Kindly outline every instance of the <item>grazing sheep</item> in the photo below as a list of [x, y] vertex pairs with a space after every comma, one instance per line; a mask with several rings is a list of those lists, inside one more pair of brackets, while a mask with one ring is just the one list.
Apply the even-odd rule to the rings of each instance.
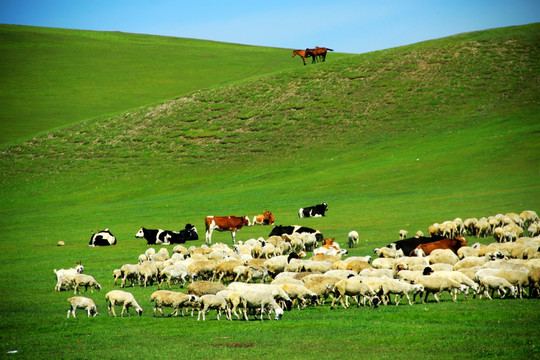
[[421, 271], [415, 270], [417, 271], [409, 270], [400, 270], [396, 275], [397, 279], [410, 283], [414, 283], [418, 277], [422, 276], [423, 274], [424, 276], [423, 271]]
[[459, 258], [452, 250], [448, 249], [436, 249], [431, 252], [431, 253], [429, 257], [429, 262], [430, 264], [441, 263], [447, 264], [454, 265], [459, 261]]
[[528, 274], [529, 278], [529, 297], [531, 298], [535, 298], [540, 297], [540, 268], [535, 268], [530, 270]]
[[229, 260], [221, 263], [216, 266], [212, 280], [217, 277], [217, 281], [221, 282], [222, 278], [233, 280], [234, 278], [234, 270], [237, 266], [241, 266], [246, 264], [245, 263], [239, 260]]
[[186, 292], [200, 297], [207, 294], [215, 294], [220, 291], [226, 289], [226, 286], [219, 282], [205, 281], [197, 281], [192, 283], [186, 288]]
[[298, 303], [298, 309], [305, 309], [307, 300], [309, 300], [313, 303], [318, 300], [318, 296], [314, 292], [310, 290], [302, 284], [302, 285], [296, 284], [286, 283], [278, 285], [285, 291], [292, 301], [294, 307], [294, 302], [297, 301]]
[[82, 273], [84, 270], [84, 266], [78, 261], [76, 268], [62, 269], [58, 270], [54, 268], [54, 272], [57, 278], [57, 283], [55, 286], [55, 291], [61, 291], [62, 286], [65, 286], [67, 289], [72, 283], [72, 279], [74, 275]]
[[460, 270], [458, 269], [468, 268], [476, 266], [481, 266], [488, 262], [488, 261], [492, 261], [494, 258], [492, 254], [488, 252], [485, 256], [479, 257], [466, 257], [457, 262], [454, 266], [454, 270]]
[[348, 244], [349, 248], [353, 247], [358, 245], [359, 241], [359, 236], [358, 232], [353, 230], [354, 231], [350, 231], [348, 235]]
[[397, 250], [386, 247], [381, 247], [383, 248], [376, 248], [372, 251], [375, 253], [380, 257], [385, 258], [394, 258], [403, 257], [404, 255], [403, 250], [401, 249]]
[[413, 306], [409, 295], [424, 292], [424, 287], [420, 284], [411, 284], [395, 279], [387, 279], [382, 285], [382, 295], [384, 304], [386, 305], [386, 300], [385, 300], [388, 295], [395, 294], [395, 305], [397, 306], [401, 300], [401, 299], [404, 294], [411, 306]]
[[261, 267], [248, 266], [246, 269], [245, 274], [245, 282], [247, 283], [253, 280], [258, 280], [259, 278], [263, 284], [268, 276], [268, 270], [265, 266]]
[[274, 257], [265, 261], [264, 265], [268, 270], [269, 274], [273, 277], [282, 272], [283, 272], [291, 260], [292, 259], [298, 259], [300, 258], [298, 254], [292, 251], [289, 255], [282, 255]]
[[[500, 297], [503, 298], [506, 296], [506, 290], [508, 289], [513, 296], [516, 297], [516, 287], [511, 284], [505, 279], [500, 277], [494, 276], [485, 276], [480, 279], [480, 286], [483, 293], [488, 299], [492, 300], [492, 298], [489, 294], [488, 290], [492, 289], [492, 297], [495, 290], [498, 292]], [[481, 292], [479, 296], [481, 298], [482, 294]]]
[[94, 288], [99, 291], [101, 289], [101, 285], [96, 281], [94, 277], [89, 275], [83, 274], [77, 274], [73, 276], [72, 280], [74, 287], [74, 294], [77, 294], [78, 290], [79, 287], [84, 286], [85, 288], [85, 292], [87, 291], [88, 287], [90, 287], [92, 294]]
[[[431, 274], [431, 276], [436, 277], [440, 277], [450, 279], [461, 284], [466, 286], [467, 288], [471, 288], [475, 294], [479, 292], [479, 287], [477, 283], [463, 273], [456, 271], [436, 271]], [[467, 293], [466, 294], [467, 297]]]
[[377, 258], [372, 261], [371, 265], [373, 268], [384, 269], [393, 269], [396, 263], [399, 259], [389, 258]]
[[486, 268], [478, 271], [475, 275], [475, 282], [476, 280], [479, 284], [484, 276], [494, 276], [501, 277], [507, 280], [508, 282], [517, 287], [517, 289], [520, 299], [523, 297], [524, 286], [525, 287], [529, 285], [529, 280], [528, 271], [515, 270], [503, 269], [492, 269]]
[[332, 269], [332, 267], [333, 263], [328, 261], [319, 261], [307, 260], [303, 260], [302, 262], [302, 266], [300, 267], [300, 271], [315, 272], [323, 273], [327, 271]]
[[334, 294], [334, 298], [332, 301], [330, 309], [332, 310], [336, 301], [339, 300], [344, 309], [349, 306], [346, 296], [352, 296], [356, 301], [358, 308], [360, 305], [360, 297], [362, 297], [363, 302], [367, 299], [373, 303], [376, 309], [380, 301], [376, 295], [375, 291], [359, 277], [352, 277], [352, 278], [340, 280], [332, 287], [332, 293]]
[[124, 264], [121, 268], [122, 281], [120, 287], [124, 288], [127, 281], [129, 280], [131, 284], [131, 286], [134, 286], [134, 282], [135, 280], [139, 281], [139, 265], [131, 264]]
[[317, 295], [319, 300], [316, 302], [319, 304], [324, 303], [329, 295], [333, 297], [331, 291], [336, 283], [341, 280], [344, 280], [340, 277], [320, 275], [321, 274], [314, 274], [303, 277], [302, 280], [306, 287], [312, 291]]
[[122, 273], [121, 269], [115, 269], [113, 270], [114, 286], [118, 285], [117, 284], [117, 280], [121, 278], [122, 277]]
[[76, 317], [76, 309], [78, 308], [87, 310], [88, 318], [92, 315], [94, 317], [98, 315], [96, 304], [93, 300], [86, 297], [78, 296], [74, 297], [68, 298], [68, 302], [70, 303], [70, 307], [67, 313], [67, 318], [69, 318], [71, 313], [75, 319]]
[[232, 321], [232, 314], [234, 314], [238, 320], [240, 317], [236, 311], [239, 306], [246, 307], [245, 300], [238, 291], [226, 290], [221, 290], [216, 295], [220, 296], [225, 299], [227, 303], [227, 307], [228, 319]]
[[347, 263], [345, 270], [351, 270], [357, 273], [358, 275], [362, 270], [366, 269], [371, 268], [373, 267], [368, 263], [364, 261], [359, 260], [355, 260]]
[[196, 274], [199, 279], [206, 280], [210, 280], [213, 276], [216, 268], [218, 264], [216, 260], [197, 260], [188, 265], [188, 271], [193, 274]]
[[452, 290], [457, 289], [462, 292], [465, 292], [466, 288], [465, 285], [460, 284], [460, 283], [448, 278], [430, 276], [421, 276], [416, 279], [414, 283], [420, 284], [424, 286], [424, 290], [425, 296], [422, 300], [422, 304], [426, 302], [429, 294], [433, 294], [433, 295], [437, 303], [439, 299], [437, 295], [441, 295], [443, 291], [448, 291], [451, 295], [454, 302], [457, 300], [456, 295]]
[[193, 276], [188, 270], [186, 266], [182, 265], [171, 265], [166, 267], [160, 272], [159, 276], [159, 280], [158, 289], [161, 289], [162, 284], [166, 279], [169, 289], [171, 289], [171, 280], [180, 280], [181, 282], [180, 287], [184, 287], [187, 279], [196, 280], [197, 276]]
[[144, 263], [138, 266], [138, 279], [141, 286], [147, 287], [148, 281], [153, 286], [154, 281], [158, 282], [158, 269], [154, 261], [145, 261]]
[[366, 268], [359, 273], [359, 275], [367, 277], [378, 277], [383, 278], [381, 277], [393, 278], [394, 276], [393, 270], [389, 269], [384, 269]]
[[222, 296], [211, 294], [200, 296], [199, 301], [199, 309], [198, 316], [197, 320], [199, 321], [202, 313], [203, 319], [204, 322], [206, 318], [205, 314], [209, 312], [211, 308], [217, 310], [217, 320], [220, 320], [221, 313], [222, 309], [226, 314], [227, 319], [230, 320], [228, 311], [227, 310], [227, 302]]
[[164, 314], [162, 310], [162, 306], [171, 307], [175, 310], [170, 314], [168, 315], [169, 317], [178, 315], [178, 311], [180, 307], [185, 305], [187, 302], [196, 300], [195, 296], [178, 292], [171, 291], [165, 290], [157, 290], [151, 294], [150, 302], [155, 302], [153, 313], [155, 318], [157, 315], [157, 310], [159, 310], [163, 318]]
[[108, 302], [108, 312], [110, 317], [111, 311], [116, 318], [115, 305], [122, 305], [121, 317], [123, 317], [124, 311], [126, 311], [128, 316], [130, 316], [129, 309], [131, 306], [135, 310], [138, 316], [142, 315], [143, 310], [137, 302], [134, 297], [131, 293], [120, 290], [114, 290], [107, 293], [105, 297]]
[[184, 257], [185, 259], [189, 254], [189, 253], [186, 247], [182, 245], [176, 245], [173, 249], [173, 254], [176, 253], [182, 254]]

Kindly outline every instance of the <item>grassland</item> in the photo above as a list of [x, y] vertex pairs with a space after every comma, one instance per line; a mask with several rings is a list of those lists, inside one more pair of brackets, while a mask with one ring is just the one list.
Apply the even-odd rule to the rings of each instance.
[[[193, 318], [153, 319], [148, 299], [154, 288], [130, 288], [146, 311], [142, 318], [108, 319], [103, 293], [112, 289], [112, 269], [134, 261], [147, 247], [133, 236], [141, 226], [178, 229], [190, 221], [202, 232], [204, 215], [252, 215], [268, 209], [274, 212], [278, 224], [300, 223], [296, 213], [299, 207], [327, 201], [330, 209], [326, 218], [301, 220], [303, 225], [312, 226], [343, 243], [348, 230], [357, 229], [362, 242], [351, 254], [370, 254], [372, 249], [396, 239], [398, 229], [424, 230], [433, 222], [459, 217], [484, 216], [527, 209], [539, 210], [539, 57], [540, 26], [536, 24], [460, 35], [367, 54], [328, 59], [326, 63], [288, 68], [229, 84], [178, 95], [174, 99], [149, 107], [133, 107], [128, 112], [104, 115], [2, 147], [0, 158], [0, 225], [3, 230], [0, 289], [4, 297], [0, 303], [2, 351], [18, 349], [20, 357], [67, 358], [151, 358], [187, 355], [192, 358], [315, 358], [411, 358], [538, 358], [539, 313], [537, 300], [463, 300], [410, 306], [329, 310], [328, 306], [286, 313], [282, 322], [196, 322]], [[80, 259], [104, 287], [104, 291], [93, 295], [103, 316], [65, 321], [68, 292], [55, 293], [53, 268], [68, 267]], [[113, 248], [87, 248], [90, 231], [109, 227], [120, 241]], [[267, 236], [269, 227], [242, 228], [236, 238]], [[230, 242], [229, 234], [217, 233], [214, 240]], [[55, 247], [59, 239], [67, 242], [66, 247]]]

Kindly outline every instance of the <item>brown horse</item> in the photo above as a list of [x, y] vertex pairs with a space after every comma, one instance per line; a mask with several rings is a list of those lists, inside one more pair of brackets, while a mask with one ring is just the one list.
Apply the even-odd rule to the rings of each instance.
[[318, 60], [322, 60], [324, 62], [326, 57], [327, 51], [333, 51], [335, 50], [329, 48], [321, 47], [316, 46], [315, 49], [306, 49], [306, 57], [312, 56], [311, 57], [313, 58], [312, 63], [313, 63]]
[[305, 58], [308, 57], [312, 56], [311, 54], [307, 54], [308, 49], [304, 50], [293, 50], [293, 55], [291, 56], [299, 55], [302, 59], [305, 66], [306, 64]]

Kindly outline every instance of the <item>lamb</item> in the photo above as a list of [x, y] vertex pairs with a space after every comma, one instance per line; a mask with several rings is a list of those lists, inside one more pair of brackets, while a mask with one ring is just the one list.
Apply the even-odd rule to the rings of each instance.
[[[480, 285], [484, 295], [489, 299], [492, 300], [492, 297], [489, 295], [488, 290], [492, 289], [492, 296], [496, 289], [500, 297], [503, 298], [506, 296], [506, 290], [508, 289], [513, 296], [516, 297], [516, 287], [511, 284], [505, 279], [500, 277], [494, 276], [485, 276], [480, 279]], [[482, 295], [480, 292], [480, 299]]]
[[84, 286], [85, 288], [85, 292], [87, 291], [88, 287], [90, 287], [92, 294], [94, 288], [99, 291], [101, 289], [101, 285], [96, 281], [94, 277], [89, 275], [83, 274], [77, 274], [73, 276], [72, 281], [74, 285], [74, 294], [77, 294], [79, 286]]
[[55, 286], [55, 291], [61, 291], [63, 284], [66, 288], [70, 286], [72, 282], [72, 278], [74, 275], [82, 273], [84, 270], [84, 266], [78, 261], [76, 268], [62, 269], [58, 270], [54, 268], [54, 272], [57, 278], [57, 283]]
[[403, 250], [401, 249], [397, 250], [386, 247], [381, 247], [383, 248], [376, 248], [372, 251], [375, 253], [380, 257], [387, 258], [394, 258], [403, 257], [404, 255]]
[[303, 285], [293, 284], [289, 283], [288, 283], [278, 285], [285, 291], [292, 301], [294, 307], [294, 302], [297, 301], [298, 303], [298, 309], [305, 309], [307, 300], [312, 302], [316, 302], [318, 300], [318, 296], [312, 291]]
[[354, 231], [350, 231], [348, 235], [348, 244], [349, 248], [353, 247], [358, 245], [359, 241], [359, 236], [358, 232], [353, 230]]
[[130, 317], [129, 309], [131, 306], [135, 310], [138, 316], [142, 315], [143, 310], [137, 302], [132, 294], [128, 292], [120, 290], [114, 290], [107, 293], [105, 297], [109, 304], [108, 309], [109, 317], [111, 313], [111, 310], [115, 318], [116, 316], [114, 305], [123, 305], [121, 315], [122, 318], [125, 310]]
[[[454, 302], [457, 300], [456, 295], [452, 290], [457, 289], [463, 292], [466, 290], [465, 285], [460, 284], [460, 283], [448, 278], [430, 276], [421, 276], [416, 279], [414, 283], [420, 284], [424, 286], [424, 290], [425, 296], [422, 300], [422, 304], [426, 302], [429, 294], [433, 294], [436, 301], [439, 302], [438, 293], [440, 297], [440, 294], [444, 291], [448, 291], [451, 295]], [[413, 300], [416, 296], [416, 293]]]
[[352, 277], [352, 278], [340, 280], [332, 287], [332, 293], [334, 294], [334, 298], [332, 301], [330, 309], [333, 309], [336, 301], [339, 300], [344, 309], [348, 307], [348, 301], [343, 299], [349, 296], [353, 296], [357, 303], [357, 307], [361, 306], [359, 297], [362, 297], [363, 302], [367, 297], [374, 305], [376, 309], [380, 301], [376, 295], [375, 291], [359, 277]]
[[212, 294], [208, 294], [200, 297], [199, 302], [199, 309], [198, 316], [197, 320], [200, 321], [201, 312], [203, 317], [204, 322], [206, 318], [205, 314], [209, 312], [211, 308], [217, 310], [217, 320], [220, 320], [221, 313], [222, 309], [226, 314], [227, 320], [233, 320], [229, 316], [227, 309], [227, 301], [221, 296]]
[[186, 288], [186, 292], [200, 297], [207, 294], [215, 294], [220, 291], [226, 289], [226, 286], [219, 282], [205, 281], [196, 281], [191, 284]]
[[187, 302], [196, 300], [195, 296], [178, 292], [171, 291], [165, 290], [159, 290], [152, 293], [151, 295], [150, 302], [155, 302], [153, 314], [155, 318], [157, 315], [157, 310], [159, 310], [163, 318], [164, 314], [162, 310], [162, 306], [171, 307], [175, 310], [172, 313], [168, 315], [170, 317], [174, 315], [175, 317], [178, 315], [178, 311], [180, 307], [185, 305]]
[[86, 297], [78, 296], [74, 297], [68, 298], [68, 302], [70, 303], [70, 307], [67, 313], [67, 318], [69, 318], [71, 313], [75, 319], [76, 317], [76, 309], [78, 308], [87, 310], [88, 318], [92, 315], [94, 317], [98, 315], [96, 304], [93, 300]]

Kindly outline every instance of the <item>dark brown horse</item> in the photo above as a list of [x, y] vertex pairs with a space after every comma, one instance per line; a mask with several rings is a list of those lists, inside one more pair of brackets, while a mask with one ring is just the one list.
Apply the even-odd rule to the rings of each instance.
[[329, 48], [321, 47], [316, 46], [315, 49], [306, 49], [306, 57], [310, 57], [311, 56], [313, 58], [312, 63], [316, 62], [317, 60], [321, 60], [324, 62], [326, 57], [327, 51], [333, 51], [335, 50]]

